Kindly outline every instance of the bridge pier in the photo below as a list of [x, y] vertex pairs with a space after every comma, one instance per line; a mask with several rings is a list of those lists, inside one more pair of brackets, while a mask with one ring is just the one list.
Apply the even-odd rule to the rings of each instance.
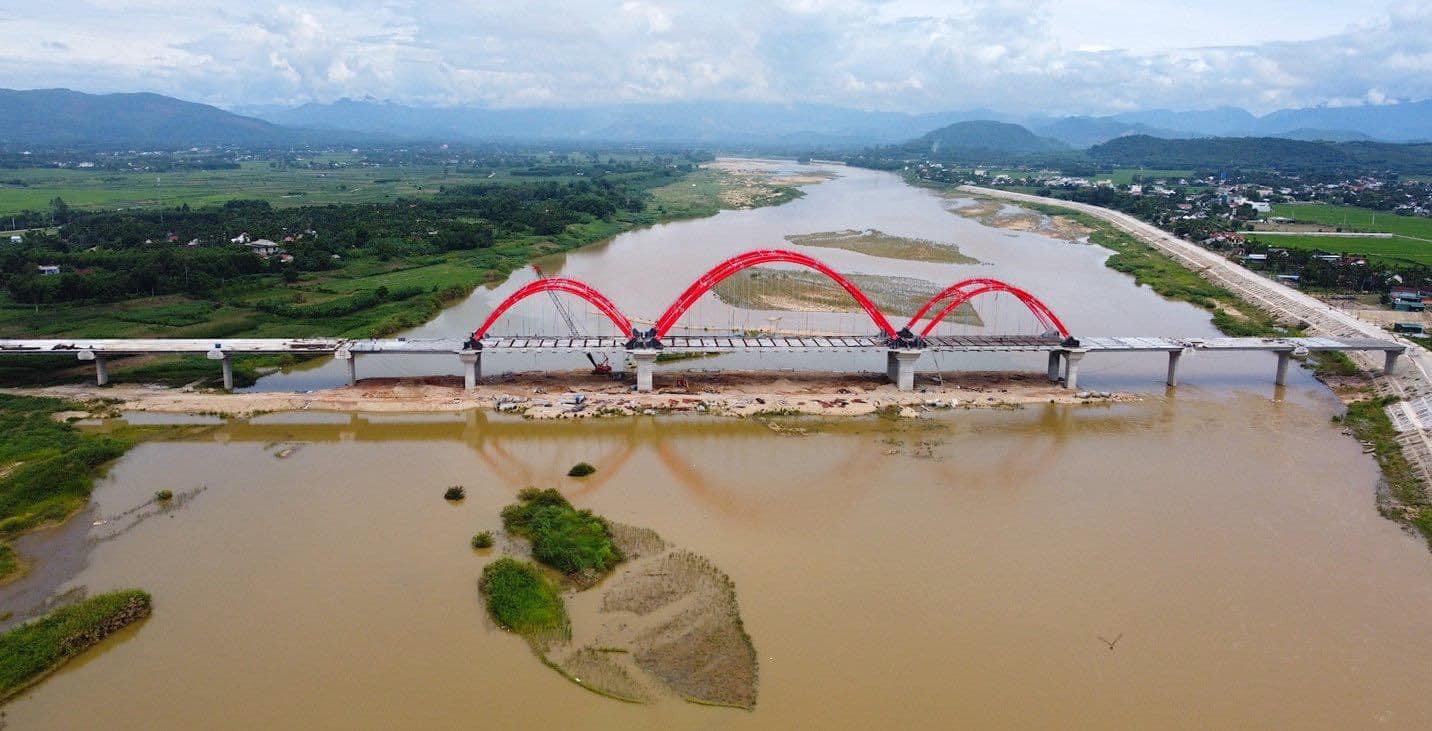
[[1291, 351], [1279, 351], [1277, 354], [1277, 364], [1275, 376], [1275, 384], [1279, 386], [1285, 386], [1289, 363], [1291, 359]]
[[356, 385], [356, 355], [350, 350], [346, 348], [340, 348], [334, 352], [334, 358], [344, 362], [346, 366], [346, 385], [351, 386]]
[[1050, 351], [1048, 355], [1048, 365], [1047, 376], [1049, 381], [1053, 382], [1057, 382], [1060, 377], [1061, 355], [1060, 351]]
[[480, 362], [481, 364], [481, 351], [473, 350], [464, 350], [459, 353], [459, 357], [464, 366], [464, 388], [469, 391], [475, 390], [481, 375]]
[[627, 354], [631, 357], [635, 365], [636, 373], [636, 391], [641, 392], [650, 392], [653, 388], [653, 366], [660, 351], [653, 349], [643, 349], [641, 350], [626, 350]]
[[1180, 359], [1183, 354], [1182, 350], [1168, 351], [1168, 365], [1166, 383], [1169, 387], [1177, 387], [1177, 372]]
[[896, 384], [898, 391], [911, 391], [914, 387], [914, 376], [916, 363], [923, 354], [923, 349], [890, 349], [887, 356], [887, 377]]
[[221, 358], [221, 365], [223, 386], [226, 391], [234, 391], [234, 376], [232, 359], [228, 357]]
[[1079, 363], [1088, 352], [1083, 349], [1072, 349], [1064, 352], [1065, 365], [1064, 388], [1073, 390], [1077, 388], [1078, 371]]
[[1399, 357], [1404, 352], [1400, 350], [1388, 350], [1384, 352], [1384, 366], [1383, 371], [1384, 375], [1391, 375], [1395, 374]]

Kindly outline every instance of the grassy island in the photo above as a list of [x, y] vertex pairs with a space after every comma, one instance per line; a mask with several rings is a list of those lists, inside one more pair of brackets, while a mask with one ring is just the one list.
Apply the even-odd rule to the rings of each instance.
[[8, 700], [54, 671], [71, 659], [128, 625], [149, 615], [151, 611], [151, 596], [144, 591], [128, 590], [99, 595], [56, 610], [35, 621], [19, 626], [0, 636], [0, 702]]
[[530, 639], [566, 631], [567, 621], [564, 604], [555, 585], [533, 564], [505, 557], [485, 566], [479, 582], [479, 590], [485, 599], [489, 613], [497, 624]]
[[577, 510], [555, 489], [526, 488], [518, 494], [519, 502], [502, 509], [503, 526], [512, 534], [532, 540], [534, 558], [564, 573], [592, 572], [606, 573], [624, 558], [614, 541], [607, 521], [588, 510]]

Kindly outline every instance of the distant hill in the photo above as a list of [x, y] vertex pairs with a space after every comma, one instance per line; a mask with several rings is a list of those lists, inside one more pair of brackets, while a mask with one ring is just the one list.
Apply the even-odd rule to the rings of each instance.
[[1157, 128], [1145, 124], [1125, 122], [1109, 117], [1072, 116], [1034, 126], [1030, 129], [1040, 135], [1059, 140], [1075, 147], [1088, 147], [1118, 137], [1137, 134], [1168, 138], [1189, 137], [1189, 133]]
[[251, 107], [240, 110], [279, 124], [315, 128], [354, 130], [423, 140], [476, 141], [550, 140], [636, 143], [643, 142], [760, 145], [770, 144], [854, 146], [905, 141], [933, 128], [990, 112], [946, 112], [919, 114], [858, 110], [829, 105], [704, 101], [555, 108], [414, 107], [380, 101], [343, 99], [328, 104], [307, 104], [297, 107]]
[[1119, 137], [1091, 148], [1085, 154], [1100, 165], [1173, 169], [1265, 168], [1292, 171], [1315, 170], [1365, 171], [1374, 170], [1391, 170], [1406, 174], [1432, 174], [1432, 144], [1404, 144], [1369, 142], [1320, 142], [1267, 137], [1237, 137], [1182, 139], [1162, 139], [1144, 135]]
[[984, 120], [958, 122], [932, 131], [909, 143], [905, 147], [924, 151], [936, 156], [953, 150], [970, 151], [988, 151], [997, 153], [1017, 155], [1057, 151], [1067, 149], [1067, 145], [1057, 140], [1041, 137], [1022, 126], [1010, 123]]
[[300, 143], [332, 138], [332, 134], [287, 128], [254, 118], [239, 115], [210, 106], [150, 93], [125, 93], [94, 95], [63, 89], [22, 90], [0, 89], [0, 144], [47, 145], [121, 145], [174, 147], [217, 144], [255, 145]]

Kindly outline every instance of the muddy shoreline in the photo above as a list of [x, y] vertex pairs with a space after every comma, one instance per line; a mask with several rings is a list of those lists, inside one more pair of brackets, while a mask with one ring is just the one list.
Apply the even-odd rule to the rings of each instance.
[[108, 410], [245, 417], [268, 412], [311, 410], [349, 412], [451, 412], [486, 409], [539, 419], [691, 413], [738, 417], [781, 415], [861, 416], [890, 411], [909, 418], [952, 408], [1015, 408], [1034, 403], [1104, 403], [1140, 400], [1135, 394], [1065, 390], [1039, 373], [970, 372], [946, 375], [941, 382], [921, 373], [914, 391], [900, 392], [880, 374], [784, 373], [665, 371], [658, 374], [656, 391], [635, 393], [627, 381], [585, 373], [512, 374], [492, 378], [467, 392], [459, 377], [381, 378], [363, 380], [354, 386], [307, 392], [226, 393], [203, 390], [135, 385], [104, 387], [81, 385], [0, 389], [4, 393], [106, 402]]

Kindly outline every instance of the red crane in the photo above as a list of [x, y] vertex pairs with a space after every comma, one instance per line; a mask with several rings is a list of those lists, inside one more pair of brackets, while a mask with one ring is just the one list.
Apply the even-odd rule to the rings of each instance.
[[[579, 337], [583, 335], [570, 311], [554, 290], [547, 290], [555, 308], [565, 323], [572, 336]], [[584, 354], [592, 365], [594, 374], [604, 375], [613, 372], [608, 357], [603, 353], [595, 353], [589, 351]], [[546, 275], [537, 264], [533, 263], [531, 267], [539, 279], [547, 279]]]

